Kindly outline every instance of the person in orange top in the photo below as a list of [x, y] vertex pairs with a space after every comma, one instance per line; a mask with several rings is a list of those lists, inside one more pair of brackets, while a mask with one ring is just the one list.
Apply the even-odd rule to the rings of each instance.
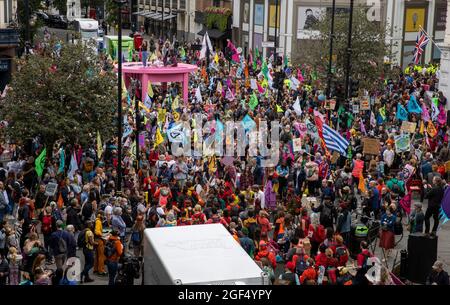
[[111, 235], [108, 240], [106, 247], [110, 246], [114, 249], [112, 249], [112, 254], [110, 254], [107, 258], [107, 263], [109, 278], [109, 285], [115, 285], [115, 279], [117, 274], [118, 268], [118, 264], [119, 260], [123, 253], [123, 246], [120, 240], [119, 236], [119, 232], [115, 230], [111, 231]]
[[276, 258], [274, 254], [275, 253], [270, 252], [268, 249], [267, 243], [264, 241], [262, 240], [260, 241], [259, 250], [255, 258], [256, 261], [260, 261], [263, 257], [267, 257], [271, 263], [273, 268], [274, 269], [275, 269], [277, 265]]

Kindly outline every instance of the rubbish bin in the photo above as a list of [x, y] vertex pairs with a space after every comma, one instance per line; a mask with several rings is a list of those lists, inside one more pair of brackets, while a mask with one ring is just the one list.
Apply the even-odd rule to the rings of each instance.
[[141, 47], [143, 40], [143, 39], [142, 35], [138, 34], [135, 34], [134, 37], [134, 46], [135, 50], [139, 50], [140, 46]]

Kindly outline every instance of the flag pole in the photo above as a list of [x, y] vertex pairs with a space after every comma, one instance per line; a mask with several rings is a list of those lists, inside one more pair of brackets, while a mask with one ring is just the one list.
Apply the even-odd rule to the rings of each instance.
[[419, 25], [420, 31], [421, 29], [430, 40], [439, 50], [439, 51], [443, 52], [442, 51], [437, 44], [425, 30]]

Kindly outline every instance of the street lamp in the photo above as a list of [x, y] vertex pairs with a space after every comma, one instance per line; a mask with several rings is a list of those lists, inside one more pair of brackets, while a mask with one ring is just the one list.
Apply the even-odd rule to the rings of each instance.
[[118, 154], [117, 177], [117, 192], [121, 192], [122, 184], [122, 6], [128, 1], [124, 0], [115, 0], [115, 3], [118, 4], [118, 51], [117, 56], [118, 54]]

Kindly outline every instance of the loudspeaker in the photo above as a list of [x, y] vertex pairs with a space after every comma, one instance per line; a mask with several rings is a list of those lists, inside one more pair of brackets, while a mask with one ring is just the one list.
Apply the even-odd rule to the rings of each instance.
[[430, 238], [421, 233], [415, 233], [408, 236], [408, 265], [407, 278], [411, 281], [417, 283], [425, 284], [426, 278], [431, 271], [432, 270], [432, 266], [437, 259], [437, 252], [438, 238], [436, 237]]

